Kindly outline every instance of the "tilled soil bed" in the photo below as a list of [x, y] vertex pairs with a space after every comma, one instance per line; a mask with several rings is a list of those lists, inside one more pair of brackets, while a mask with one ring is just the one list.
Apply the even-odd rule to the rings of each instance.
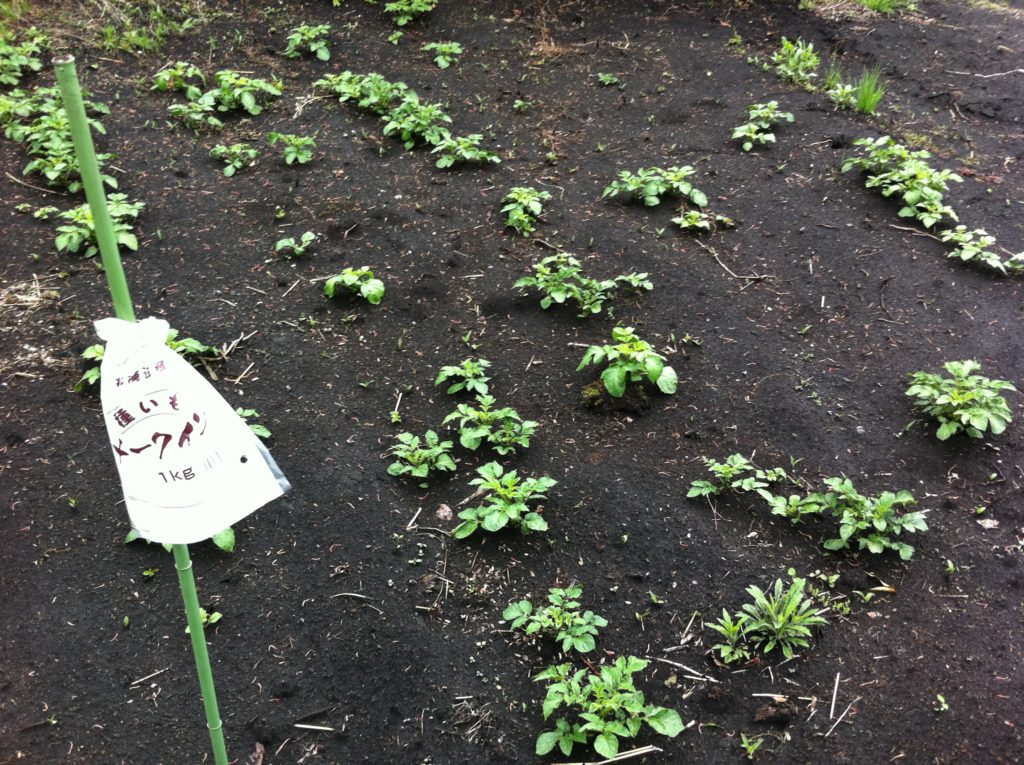
[[[295, 489], [239, 524], [233, 555], [202, 543], [191, 548], [203, 607], [224, 617], [207, 632], [229, 747], [237, 763], [511, 763], [599, 761], [585, 746], [566, 756], [535, 757], [544, 687], [530, 678], [562, 657], [555, 644], [510, 633], [500, 617], [508, 603], [579, 582], [584, 606], [606, 617], [591, 664], [630, 654], [652, 660], [636, 679], [648, 702], [678, 710], [687, 730], [670, 740], [647, 729], [622, 747], [657, 745], [644, 763], [733, 762], [745, 757], [740, 737], [763, 739], [755, 760], [782, 763], [1020, 763], [1024, 442], [1019, 421], [1000, 436], [940, 442], [904, 394], [907, 373], [973, 357], [989, 376], [1024, 384], [1022, 282], [948, 259], [945, 246], [840, 166], [857, 138], [884, 134], [933, 152], [932, 164], [961, 174], [947, 200], [970, 228], [985, 228], [1012, 252], [1021, 247], [1024, 5], [921, 0], [918, 11], [887, 17], [839, 2], [804, 11], [782, 2], [448, 2], [404, 27], [396, 46], [383, 4], [303, 2], [209, 3], [208, 18], [149, 56], [107, 51], [65, 35], [92, 98], [112, 107], [98, 141], [128, 198], [145, 202], [125, 264], [139, 315], [164, 317], [185, 336], [234, 348], [225, 361], [207, 363], [228, 402], [258, 410], [273, 434], [268, 445]], [[97, 395], [72, 393], [95, 320], [111, 313], [102, 273], [93, 261], [53, 252], [54, 227], [15, 209], [81, 204], [22, 184], [23, 148], [0, 141], [3, 298], [0, 304], [1, 437], [0, 763], [195, 763], [211, 761], [172, 559], [158, 545], [122, 544], [128, 525]], [[476, 470], [495, 455], [456, 447], [458, 471], [423, 488], [386, 474], [395, 434], [433, 429], [466, 397], [433, 385], [439, 368], [471, 357], [491, 360], [491, 394], [540, 426], [529, 449], [498, 460], [523, 474], [557, 479], [543, 510], [549, 531], [449, 537]], [[686, 499], [691, 481], [707, 477], [704, 461], [739, 452], [820, 488], [823, 477], [847, 475], [864, 494], [909, 489], [928, 516], [913, 558], [822, 550], [835, 528], [824, 518], [793, 526], [752, 494]], [[428, 149], [405, 150], [375, 116], [313, 89], [318, 77], [344, 70], [379, 73], [447, 106], [454, 134], [480, 133], [501, 164], [437, 169]], [[794, 569], [841, 608], [791, 661], [777, 651], [744, 664], [721, 664], [709, 623]], [[194, 134], [171, 123], [166, 108], [182, 97], [149, 90], [153, 72], [177, 59], [284, 81], [284, 95], [257, 117], [226, 116], [223, 134]], [[587, 345], [607, 342], [614, 325], [633, 326], [679, 373], [679, 391], [622, 406], [583, 407], [581, 395], [598, 370], [575, 371]], [[804, 39], [852, 73], [877, 64], [891, 88], [875, 118], [835, 109], [822, 93], [799, 90], [746, 60], [776, 51], [782, 36]], [[573, 252], [596, 279], [647, 271], [655, 289], [586, 319], [511, 286], [554, 247]], [[601, 193], [622, 169], [691, 164], [712, 211], [733, 218], [737, 227], [695, 237], [676, 228], [672, 203], [649, 208]], [[771, 100], [796, 116], [768, 146], [745, 153], [730, 136], [750, 104]], [[382, 305], [322, 296], [323, 278], [367, 264], [387, 285]], [[515, 185], [551, 193], [532, 236], [505, 229], [501, 198]], [[287, 31], [298, 24], [332, 23], [330, 62], [282, 57]], [[264, 139], [269, 131], [317, 136], [315, 160], [287, 167]], [[258, 163], [227, 179], [209, 149], [244, 140], [262, 149]], [[310, 230], [320, 237], [307, 257], [289, 260], [274, 253], [275, 241]], [[419, 46], [453, 39], [465, 49], [444, 71]], [[46, 69], [25, 84], [50, 84]]]

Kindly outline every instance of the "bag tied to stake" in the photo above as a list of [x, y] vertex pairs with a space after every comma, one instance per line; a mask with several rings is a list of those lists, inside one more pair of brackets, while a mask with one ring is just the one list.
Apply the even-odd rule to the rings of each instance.
[[169, 324], [153, 317], [136, 323], [110, 318], [95, 322], [97, 334], [107, 343], [101, 365], [101, 399], [104, 417], [132, 525], [147, 541], [185, 545], [205, 539], [237, 522], [290, 489], [290, 485], [260, 440], [205, 378], [166, 344]]

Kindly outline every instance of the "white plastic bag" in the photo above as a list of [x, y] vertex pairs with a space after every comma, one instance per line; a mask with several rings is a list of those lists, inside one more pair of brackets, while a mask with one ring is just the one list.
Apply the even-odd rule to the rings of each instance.
[[192, 543], [205, 539], [237, 522], [290, 489], [290, 485], [262, 443], [222, 397], [191, 365], [166, 345], [169, 324], [153, 317], [136, 323], [110, 318], [95, 322], [98, 335], [107, 342], [101, 366], [101, 399], [104, 417], [132, 525], [147, 540], [162, 543]]

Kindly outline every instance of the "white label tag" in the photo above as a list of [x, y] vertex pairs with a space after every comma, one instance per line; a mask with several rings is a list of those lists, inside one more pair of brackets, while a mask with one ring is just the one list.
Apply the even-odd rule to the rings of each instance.
[[136, 323], [108, 318], [95, 323], [98, 335], [107, 342], [101, 366], [101, 399], [104, 417], [132, 525], [144, 539], [159, 543], [186, 544], [201, 541], [237, 522], [290, 489], [290, 485], [256, 435], [221, 396], [191, 365], [166, 345], [168, 322], [152, 318]]

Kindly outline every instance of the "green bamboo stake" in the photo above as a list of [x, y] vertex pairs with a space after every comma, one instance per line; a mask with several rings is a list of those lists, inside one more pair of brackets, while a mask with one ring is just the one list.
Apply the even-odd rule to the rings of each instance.
[[[103, 265], [117, 317], [129, 321], [135, 321], [134, 309], [118, 250], [116, 237], [109, 212], [74, 63], [74, 56], [60, 56], [54, 60], [57, 81], [61, 91], [70, 126], [79, 168], [92, 216]], [[216, 765], [228, 765], [228, 760], [196, 588], [188, 547], [184, 543], [172, 546], [186, 613], [201, 691]]]

